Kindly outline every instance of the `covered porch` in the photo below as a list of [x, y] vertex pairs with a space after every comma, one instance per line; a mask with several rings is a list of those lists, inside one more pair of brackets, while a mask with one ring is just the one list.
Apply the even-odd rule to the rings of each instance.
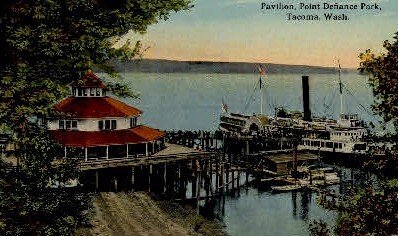
[[163, 138], [148, 142], [138, 143], [131, 143], [120, 145], [110, 145], [87, 147], [64, 147], [65, 154], [65, 158], [78, 158], [86, 161], [95, 160], [129, 158], [137, 158], [150, 156], [164, 149], [165, 147], [165, 138]]

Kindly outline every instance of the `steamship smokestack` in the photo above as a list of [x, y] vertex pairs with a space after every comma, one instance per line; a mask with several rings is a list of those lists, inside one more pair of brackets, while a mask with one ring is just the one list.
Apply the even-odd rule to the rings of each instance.
[[305, 121], [311, 121], [310, 101], [309, 92], [309, 76], [302, 76], [302, 82], [303, 100], [304, 118]]

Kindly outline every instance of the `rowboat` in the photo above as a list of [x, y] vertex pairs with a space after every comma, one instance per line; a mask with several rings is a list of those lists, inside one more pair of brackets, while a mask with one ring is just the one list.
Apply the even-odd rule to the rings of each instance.
[[294, 191], [302, 189], [302, 186], [300, 185], [286, 185], [284, 186], [272, 186], [271, 188], [273, 193], [286, 192]]

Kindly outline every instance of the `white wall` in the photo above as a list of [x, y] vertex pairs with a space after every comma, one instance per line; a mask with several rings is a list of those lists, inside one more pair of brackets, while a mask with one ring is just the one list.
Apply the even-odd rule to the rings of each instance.
[[[99, 127], [98, 122], [101, 120], [108, 120], [106, 119], [116, 120], [117, 123], [116, 130], [127, 129], [131, 128], [130, 127], [130, 117], [124, 117], [120, 118], [113, 118], [93, 119], [78, 119], [77, 128], [77, 130], [82, 131], [99, 131]], [[58, 130], [59, 128], [59, 120], [53, 120], [48, 122], [48, 129], [51, 130]], [[138, 125], [139, 123], [139, 118], [137, 124]]]
[[348, 141], [357, 140], [361, 138], [365, 135], [365, 130], [361, 129], [359, 129], [357, 130], [338, 131], [331, 132], [331, 140], [342, 141]]

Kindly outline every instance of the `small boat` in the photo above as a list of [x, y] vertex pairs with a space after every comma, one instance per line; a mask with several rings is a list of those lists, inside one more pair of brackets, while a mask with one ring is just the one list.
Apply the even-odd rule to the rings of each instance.
[[274, 193], [287, 192], [294, 191], [302, 189], [302, 186], [300, 185], [286, 185], [284, 186], [271, 186], [272, 192]]

